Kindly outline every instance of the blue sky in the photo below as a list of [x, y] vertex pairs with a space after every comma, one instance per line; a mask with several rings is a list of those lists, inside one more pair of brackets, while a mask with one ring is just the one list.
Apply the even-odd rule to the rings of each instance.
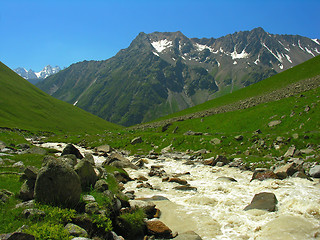
[[27, 0], [0, 0], [0, 60], [11, 68], [22, 67], [39, 71], [45, 66], [49, 64], [54, 66], [67, 67], [73, 63], [85, 60], [103, 60], [114, 56], [120, 49], [127, 48], [133, 39], [141, 32], [150, 33], [156, 31], [180, 31], [188, 37], [212, 37], [216, 38], [239, 31], [250, 30], [257, 27], [262, 27], [268, 32], [275, 34], [296, 34], [312, 38], [320, 38], [320, 0], [314, 0], [266, 0], [262, 1], [258, 0], [226, 0], [222, 1], [208, 0], [137, 0], [133, 1], [125, 0]]

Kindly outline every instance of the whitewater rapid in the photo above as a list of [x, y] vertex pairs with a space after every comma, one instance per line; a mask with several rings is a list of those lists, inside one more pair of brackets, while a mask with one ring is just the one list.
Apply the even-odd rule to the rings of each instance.
[[[136, 188], [138, 183], [134, 181], [128, 182], [125, 186], [127, 191], [134, 190], [137, 198], [146, 198], [159, 195], [167, 198], [171, 201], [156, 201], [155, 203], [162, 213], [160, 219], [175, 232], [194, 231], [204, 239], [285, 239], [320, 239], [320, 186], [318, 180], [313, 182], [303, 178], [288, 178], [284, 180], [277, 180], [271, 179], [263, 181], [255, 180], [251, 182], [252, 172], [248, 171], [242, 171], [237, 168], [207, 166], [197, 163], [190, 165], [185, 164], [188, 160], [175, 160], [165, 157], [155, 160], [147, 159], [146, 167], [138, 170], [126, 169], [132, 179], [141, 175], [147, 177], [149, 182], [155, 190], [144, 188]], [[254, 195], [261, 192], [273, 192], [278, 199], [277, 212], [269, 212], [261, 210], [243, 210], [251, 201]], [[162, 182], [161, 178], [154, 176], [149, 178], [148, 174], [152, 165], [162, 165], [166, 173], [170, 176], [179, 174], [181, 179], [187, 180], [192, 187], [196, 187], [198, 191], [182, 191], [173, 189], [180, 184], [171, 182]], [[218, 177], [233, 177], [238, 182], [222, 181]], [[182, 175], [187, 172], [191, 173]]]
[[[124, 185], [126, 191], [134, 191], [136, 198], [149, 198], [155, 196], [165, 196], [169, 201], [153, 201], [161, 211], [160, 220], [166, 224], [172, 231], [180, 233], [193, 230], [205, 240], [213, 239], [224, 240], [299, 240], [320, 239], [320, 185], [318, 179], [310, 180], [290, 177], [283, 180], [270, 179], [263, 181], [251, 181], [252, 171], [243, 171], [237, 168], [208, 166], [200, 163], [186, 164], [191, 162], [181, 154], [181, 158], [163, 155], [156, 159], [144, 158], [145, 166], [136, 170], [126, 169], [132, 179], [142, 176], [146, 177], [154, 189], [144, 188], [137, 188], [138, 181], [130, 181]], [[262, 192], [273, 192], [278, 200], [277, 211], [271, 212], [260, 210], [243, 210], [251, 201], [255, 194]], [[180, 179], [187, 180], [192, 187], [196, 187], [197, 191], [187, 191], [175, 190], [174, 187], [181, 186], [177, 183], [171, 182], [162, 182], [162, 178], [156, 176], [148, 177], [151, 167], [157, 165], [164, 169], [168, 176], [179, 175]], [[37, 145], [43, 147], [52, 148], [62, 151], [66, 144], [62, 143], [46, 143]], [[106, 159], [100, 156], [93, 155], [96, 164], [100, 165]], [[76, 146], [82, 154], [93, 154], [92, 150]], [[237, 182], [219, 180], [218, 177], [233, 177]], [[135, 157], [129, 157], [131, 161]]]

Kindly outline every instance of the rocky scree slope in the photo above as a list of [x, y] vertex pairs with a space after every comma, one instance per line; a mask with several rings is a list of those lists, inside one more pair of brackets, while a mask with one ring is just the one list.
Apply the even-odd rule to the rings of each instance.
[[73, 104], [105, 119], [112, 122], [127, 126], [149, 121], [168, 114], [179, 111], [233, 91], [264, 79], [279, 72], [286, 70], [319, 54], [320, 50], [320, 40], [294, 35], [276, 35], [268, 33], [261, 28], [256, 28], [251, 31], [237, 32], [217, 39], [211, 38], [188, 38], [180, 32], [155, 32], [150, 34], [140, 33], [133, 41], [128, 48], [120, 51], [113, 57], [104, 61], [86, 61], [75, 64], [42, 82], [36, 86], [55, 97]]

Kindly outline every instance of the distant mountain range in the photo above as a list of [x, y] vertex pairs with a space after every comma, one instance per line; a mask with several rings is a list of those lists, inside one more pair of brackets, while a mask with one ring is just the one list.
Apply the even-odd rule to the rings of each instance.
[[35, 83], [46, 78], [51, 75], [57, 73], [61, 70], [59, 66], [53, 67], [52, 67], [49, 65], [45, 66], [42, 71], [38, 72], [36, 72], [30, 69], [31, 70], [28, 70], [24, 68], [20, 67], [13, 70], [22, 77], [26, 79], [32, 83]]
[[250, 31], [237, 32], [217, 39], [211, 38], [188, 38], [180, 32], [155, 32], [151, 34], [141, 33], [135, 38], [127, 49], [120, 50], [114, 57], [104, 61], [86, 61], [77, 63], [37, 84], [39, 88], [57, 98], [73, 104], [109, 121], [126, 126], [146, 122], [171, 113], [187, 108], [247, 86], [290, 68], [320, 54], [320, 40], [294, 35], [277, 35], [268, 33], [261, 28], [257, 28]]

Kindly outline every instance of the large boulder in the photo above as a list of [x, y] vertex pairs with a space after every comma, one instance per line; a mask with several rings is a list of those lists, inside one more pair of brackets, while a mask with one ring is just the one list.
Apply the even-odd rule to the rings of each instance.
[[291, 176], [296, 172], [299, 170], [295, 163], [293, 162], [277, 167], [274, 171], [274, 173], [282, 179], [287, 178], [285, 177]]
[[219, 162], [223, 163], [220, 165], [224, 165], [230, 163], [230, 160], [226, 157], [222, 155], [217, 155], [216, 157], [212, 157], [204, 160], [204, 162], [203, 162], [205, 165], [216, 166], [217, 163]]
[[276, 207], [277, 201], [278, 203], [276, 196], [272, 193], [266, 192], [262, 192], [260, 193], [255, 195], [250, 204], [244, 208], [245, 211], [253, 209], [257, 209], [264, 210], [272, 212], [276, 211]]
[[280, 177], [272, 171], [270, 170], [258, 171], [256, 170], [253, 174], [251, 181], [256, 180], [258, 180], [262, 181], [268, 179], [280, 179]]
[[312, 177], [316, 178], [320, 178], [320, 165], [316, 165], [309, 170], [309, 175]]
[[92, 165], [89, 161], [83, 160], [81, 160], [74, 168], [75, 171], [78, 175], [80, 179], [81, 185], [83, 190], [87, 190], [94, 186], [97, 180], [97, 175]]
[[137, 170], [138, 168], [137, 166], [130, 162], [127, 158], [122, 155], [118, 153], [111, 153], [103, 164], [104, 165], [108, 165], [113, 166], [119, 168], [131, 168]]
[[80, 199], [80, 195], [82, 191], [81, 186], [80, 179], [78, 175], [72, 168], [58, 160], [49, 160], [45, 166], [41, 168], [37, 176], [35, 187], [35, 199], [41, 202], [49, 204], [65, 206], [66, 207], [73, 207], [78, 204]]
[[155, 238], [167, 239], [172, 238], [172, 233], [171, 229], [167, 227], [164, 223], [159, 220], [149, 220], [145, 222], [147, 226], [148, 235], [152, 235], [156, 237]]
[[83, 157], [83, 156], [80, 152], [74, 145], [70, 144], [68, 144], [63, 150], [61, 154], [61, 156], [62, 156], [66, 155], [71, 154], [75, 155], [78, 159], [82, 159]]

